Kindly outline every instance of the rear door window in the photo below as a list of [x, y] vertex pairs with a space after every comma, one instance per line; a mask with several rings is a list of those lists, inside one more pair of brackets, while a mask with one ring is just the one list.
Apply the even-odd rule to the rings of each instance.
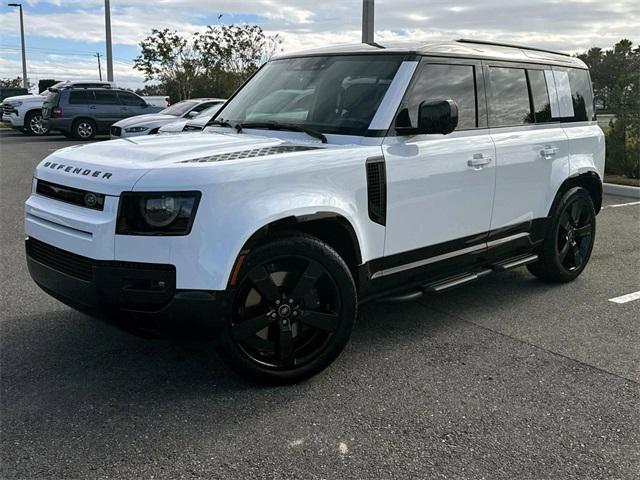
[[543, 70], [528, 70], [527, 72], [533, 104], [534, 116], [534, 121], [537, 123], [544, 123], [553, 121], [552, 120], [550, 98], [545, 75]]
[[94, 90], [95, 104], [114, 105], [119, 105], [120, 103], [116, 92], [103, 90]]
[[529, 97], [527, 81], [525, 70], [521, 68], [495, 67], [489, 67], [490, 87], [491, 93], [489, 99], [489, 123], [491, 127], [515, 126], [532, 123], [533, 119]]

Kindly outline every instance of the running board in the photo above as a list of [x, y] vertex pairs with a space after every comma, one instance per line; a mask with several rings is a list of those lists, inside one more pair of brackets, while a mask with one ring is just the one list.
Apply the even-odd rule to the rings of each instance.
[[423, 291], [417, 290], [419, 291], [411, 291], [400, 294], [393, 295], [380, 298], [377, 301], [381, 303], [401, 303], [416, 300], [424, 295]]
[[490, 266], [494, 271], [499, 272], [508, 270], [529, 264], [530, 263], [536, 262], [539, 258], [537, 254], [527, 254], [509, 259], [494, 264]]
[[423, 286], [423, 290], [426, 292], [438, 293], [447, 290], [473, 282], [491, 273], [493, 270], [487, 269], [474, 273], [469, 273], [447, 278], [431, 284], [427, 284]]

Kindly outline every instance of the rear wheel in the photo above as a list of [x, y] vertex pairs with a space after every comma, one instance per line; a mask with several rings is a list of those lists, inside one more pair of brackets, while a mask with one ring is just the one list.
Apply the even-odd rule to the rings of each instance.
[[592, 200], [588, 192], [583, 188], [577, 187], [571, 189], [564, 194], [558, 204], [552, 216], [551, 223], [543, 244], [539, 261], [527, 266], [530, 272], [537, 277], [547, 281], [562, 282], [568, 282], [573, 280], [582, 273], [590, 258], [595, 238], [596, 226], [596, 215]]
[[230, 322], [223, 334], [223, 351], [232, 368], [255, 382], [280, 384], [297, 382], [310, 377], [328, 366], [341, 352], [349, 339], [357, 311], [356, 289], [349, 268], [335, 251], [325, 243], [307, 235], [296, 235], [277, 240], [256, 249], [247, 256], [239, 277]]
[[94, 138], [96, 134], [96, 127], [95, 123], [91, 120], [87, 119], [81, 119], [74, 122], [72, 130], [74, 137], [79, 140], [90, 140]]
[[24, 129], [26, 134], [37, 136], [42, 136], [48, 134], [49, 129], [43, 126], [42, 121], [43, 120], [41, 111], [36, 111], [34, 112], [30, 112], [26, 115], [25, 120], [25, 125]]

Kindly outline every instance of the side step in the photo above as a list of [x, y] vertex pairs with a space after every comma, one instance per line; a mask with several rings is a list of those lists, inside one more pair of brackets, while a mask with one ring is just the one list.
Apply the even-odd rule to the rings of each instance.
[[526, 254], [521, 256], [508, 259], [504, 261], [493, 264], [491, 267], [494, 271], [499, 272], [508, 270], [522, 266], [537, 261], [539, 257], [537, 254]]
[[401, 303], [416, 300], [424, 295], [424, 292], [420, 290], [416, 290], [394, 295], [380, 298], [376, 301], [383, 303]]
[[424, 292], [429, 292], [436, 293], [470, 283], [477, 280], [482, 277], [492, 273], [491, 268], [474, 273], [464, 274], [448, 278], [435, 283], [423, 285]]

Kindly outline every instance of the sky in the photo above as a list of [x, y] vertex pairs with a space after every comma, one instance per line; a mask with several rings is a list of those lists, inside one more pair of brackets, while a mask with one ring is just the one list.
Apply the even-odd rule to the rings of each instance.
[[[454, 0], [444, 1], [422, 0], [376, 0], [375, 21], [375, 40], [380, 44], [390, 40], [420, 42], [468, 38], [524, 44], [571, 53], [581, 52], [593, 46], [611, 48], [619, 39], [628, 38], [636, 44], [640, 41], [640, 0]], [[362, 1], [356, 0], [111, 0], [114, 67], [115, 81], [121, 86], [135, 88], [143, 86], [143, 76], [131, 67], [139, 49], [138, 44], [154, 28], [169, 28], [185, 33], [202, 31], [206, 25], [229, 24], [258, 24], [270, 34], [278, 33], [284, 40], [283, 51], [293, 51], [340, 43], [360, 42]], [[98, 79], [96, 52], [105, 55], [104, 34], [104, 0], [23, 0], [28, 76], [35, 84], [40, 78], [71, 79]], [[0, 78], [21, 76], [21, 65], [18, 8], [7, 7], [4, 1], [0, 7]]]

